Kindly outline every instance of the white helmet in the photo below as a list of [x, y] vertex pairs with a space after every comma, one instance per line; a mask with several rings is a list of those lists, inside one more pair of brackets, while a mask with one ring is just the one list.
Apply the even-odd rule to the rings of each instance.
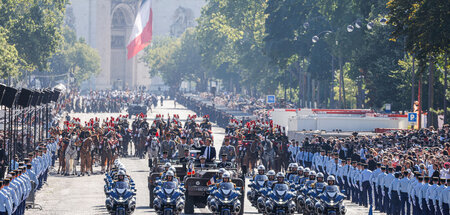
[[170, 170], [168, 172], [167, 170], [166, 177], [170, 176], [174, 177], [174, 172]]
[[321, 172], [319, 172], [316, 177], [319, 178], [324, 178], [324, 174]]
[[309, 176], [316, 176], [316, 172], [314, 171], [310, 171], [309, 174]]
[[166, 162], [164, 166], [164, 168], [170, 168], [171, 167], [171, 163], [170, 162]]
[[275, 176], [276, 174], [274, 170], [269, 170], [267, 174], [267, 176]]
[[282, 178], [280, 177], [285, 178], [285, 174], [283, 172], [279, 172], [276, 174], [276, 178]]
[[226, 172], [227, 171], [223, 168], [220, 168], [219, 170], [219, 174], [222, 174]]
[[259, 165], [257, 169], [259, 171], [265, 171], [265, 169], [264, 165]]
[[331, 175], [327, 177], [327, 181], [335, 181], [335, 177], [332, 175]]
[[304, 173], [309, 173], [310, 171], [310, 169], [309, 168], [305, 168], [304, 171]]
[[226, 171], [223, 173], [223, 174], [222, 178], [225, 179], [226, 178], [231, 179], [231, 175], [230, 172]]
[[171, 168], [170, 166], [168, 170], [173, 172], [174, 174], [176, 171], [175, 167], [171, 166]]

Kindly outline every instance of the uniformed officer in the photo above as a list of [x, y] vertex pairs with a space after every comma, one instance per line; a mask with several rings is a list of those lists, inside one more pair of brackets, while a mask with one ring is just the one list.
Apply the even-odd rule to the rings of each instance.
[[447, 184], [446, 188], [442, 190], [441, 194], [439, 197], [439, 204], [440, 210], [443, 215], [449, 215], [450, 209], [449, 207], [450, 203], [450, 180], [447, 179]]
[[429, 176], [425, 176], [424, 179], [424, 183], [419, 192], [419, 196], [418, 199], [421, 211], [422, 211], [422, 214], [430, 214], [431, 212], [428, 206], [426, 194], [428, 189], [431, 185], [429, 184], [430, 180], [430, 178]]
[[361, 184], [361, 174], [363, 170], [363, 163], [359, 162], [357, 165], [357, 168], [355, 172], [354, 170], [354, 182], [356, 186], [357, 202], [359, 206], [362, 206], [363, 204], [363, 198], [362, 193], [363, 190]]
[[161, 163], [165, 163], [170, 162], [169, 155], [168, 151], [163, 151], [163, 155], [159, 162]]
[[436, 213], [436, 214], [441, 215], [443, 215], [442, 214], [439, 202], [440, 197], [443, 191], [446, 187], [445, 188], [445, 183], [446, 179], [444, 178], [440, 178], [440, 182], [438, 187], [436, 188], [435, 193], [436, 199], [435, 197], [434, 205]]
[[350, 168], [348, 172], [348, 184], [350, 189], [348, 191], [352, 193], [348, 193], [351, 194], [351, 201], [354, 203], [356, 203], [356, 187], [354, 183], [354, 173], [356, 170], [356, 161], [352, 161], [352, 166], [348, 167]]
[[383, 189], [384, 203], [385, 212], [389, 215], [391, 215], [391, 211], [392, 203], [389, 198], [389, 188], [395, 177], [393, 173], [393, 169], [394, 168], [390, 167], [388, 169], [388, 174], [385, 176], [383, 181], [384, 187]]
[[17, 207], [19, 203], [17, 190], [13, 189], [14, 188], [10, 186], [10, 177], [6, 177], [3, 182], [4, 184], [3, 189], [7, 191], [9, 194], [11, 198], [12, 206], [12, 213], [14, 213], [17, 208]]
[[435, 201], [437, 196], [435, 191], [438, 187], [439, 178], [437, 177], [433, 177], [432, 180], [433, 181], [429, 184], [433, 184], [427, 189], [426, 196], [426, 201], [431, 214], [436, 214], [435, 205]]
[[400, 211], [400, 173], [396, 172], [394, 175], [395, 177], [391, 184], [390, 183], [388, 194], [392, 204], [391, 205], [389, 214], [395, 215], [399, 213]]
[[168, 158], [172, 158], [173, 154], [175, 154], [175, 144], [173, 140], [171, 140], [171, 136], [170, 134], [166, 134], [166, 138], [161, 144], [161, 150], [163, 151], [167, 151], [168, 153]]
[[370, 183], [370, 180], [372, 176], [372, 170], [371, 172], [368, 168], [368, 164], [364, 164], [362, 165], [364, 169], [361, 171], [360, 178], [360, 190], [362, 193], [362, 202], [365, 207], [369, 206], [367, 205], [372, 205], [373, 202], [372, 197], [372, 187]]
[[376, 210], [380, 210], [377, 203], [378, 199], [377, 198], [378, 195], [377, 190], [378, 192], [377, 185], [377, 178], [378, 176], [381, 172], [381, 163], [377, 163], [377, 169], [375, 169], [372, 173], [371, 177], [370, 178], [370, 182], [371, 188], [373, 191], [374, 195], [374, 200], [375, 208]]
[[[410, 180], [408, 177], [408, 171], [404, 171], [403, 174], [403, 178], [400, 179], [400, 189], [399, 187], [400, 193], [400, 202], [401, 200], [400, 206], [400, 210], [401, 214], [410, 214], [410, 205], [408, 201], [409, 197], [409, 192]], [[405, 209], [406, 207], [406, 211]]]
[[346, 163], [343, 167], [343, 184], [345, 191], [347, 201], [348, 200], [350, 200], [350, 186], [348, 182], [348, 179], [351, 168], [351, 159], [349, 158], [347, 158]]
[[344, 173], [346, 161], [345, 160], [341, 160], [341, 164], [340, 164], [336, 167], [338, 168], [336, 172], [336, 176], [335, 178], [338, 186], [345, 190], [344, 179]]
[[383, 198], [384, 184], [384, 179], [387, 175], [386, 172], [386, 168], [385, 166], [381, 166], [381, 172], [380, 172], [375, 180], [375, 185], [376, 185], [375, 189], [377, 190], [377, 194], [375, 196], [375, 202], [376, 206], [380, 212], [385, 212], [385, 208], [384, 205], [385, 203]]
[[12, 200], [9, 193], [6, 189], [3, 189], [3, 181], [0, 180], [0, 215], [5, 215], [12, 214]]
[[413, 215], [421, 215], [422, 213], [422, 211], [420, 205], [421, 204], [420, 201], [421, 201], [419, 198], [422, 186], [423, 186], [423, 176], [420, 175], [420, 173], [416, 174], [417, 182], [412, 190], [412, 195], [411, 193], [412, 198], [413, 208]]
[[220, 149], [219, 153], [220, 155], [227, 154], [228, 159], [230, 160], [234, 160], [236, 157], [236, 150], [234, 146], [230, 145], [230, 140], [227, 138], [224, 139], [224, 144]]
[[221, 158], [222, 156], [221, 162], [216, 166], [219, 168], [230, 168], [232, 167], [232, 163], [228, 161], [227, 154], [222, 154]]

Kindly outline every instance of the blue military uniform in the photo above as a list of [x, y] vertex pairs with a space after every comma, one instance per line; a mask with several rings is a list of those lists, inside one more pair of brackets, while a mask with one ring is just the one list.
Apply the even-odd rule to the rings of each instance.
[[389, 167], [388, 170], [389, 173], [384, 177], [383, 184], [384, 187], [382, 188], [384, 189], [382, 193], [383, 193], [384, 206], [385, 210], [384, 211], [389, 215], [391, 214], [392, 201], [391, 203], [388, 193], [389, 195], [389, 188], [395, 178], [395, 177], [392, 172], [393, 172], [393, 168]]
[[390, 211], [387, 213], [390, 214], [395, 215], [400, 213], [400, 181], [399, 176], [400, 178], [400, 173], [394, 173], [395, 177], [391, 184], [390, 183], [388, 194], [392, 204], [391, 203]]
[[[0, 189], [0, 215], [3, 215], [12, 214], [13, 206], [12, 200], [9, 192], [5, 189]], [[0, 187], [4, 186], [3, 185], [3, 181], [0, 181]]]
[[362, 201], [364, 206], [367, 207], [368, 205], [372, 205], [373, 202], [372, 197], [372, 187], [370, 183], [370, 179], [372, 178], [372, 171], [368, 170], [368, 165], [366, 164], [364, 164], [364, 170], [361, 172], [360, 177], [360, 185], [362, 193]]

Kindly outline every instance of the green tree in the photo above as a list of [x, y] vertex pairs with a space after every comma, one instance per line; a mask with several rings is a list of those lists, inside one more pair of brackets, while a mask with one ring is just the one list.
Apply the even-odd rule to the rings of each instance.
[[17, 76], [19, 72], [19, 68], [18, 66], [19, 60], [17, 51], [14, 46], [9, 44], [7, 41], [7, 33], [4, 31], [8, 31], [7, 30], [0, 26], [0, 57], [1, 55], [0, 62], [0, 78], [4, 79], [9, 77], [13, 77]]
[[67, 0], [4, 0], [0, 5], [0, 14], [2, 14], [2, 18], [0, 18], [0, 25], [8, 29], [8, 43], [13, 44], [17, 50], [20, 58], [24, 60], [20, 62], [29, 70], [37, 69], [41, 71], [48, 68], [48, 60], [57, 49], [61, 41], [62, 37], [60, 33]]
[[[63, 43], [60, 50], [54, 54], [50, 61], [50, 66], [49, 68], [51, 73], [50, 76], [55, 77], [54, 80], [63, 79], [70, 75], [75, 78], [75, 84], [79, 85], [82, 82], [97, 74], [100, 70], [100, 57], [97, 51], [85, 43], [84, 39], [80, 38], [78, 41], [74, 31], [68, 27], [65, 27], [63, 31], [64, 38]], [[45, 81], [46, 77], [41, 81]]]

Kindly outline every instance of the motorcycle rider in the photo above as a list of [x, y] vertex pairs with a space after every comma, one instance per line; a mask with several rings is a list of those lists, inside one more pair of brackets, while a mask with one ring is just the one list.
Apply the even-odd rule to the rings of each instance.
[[277, 182], [276, 181], [275, 178], [276, 174], [274, 170], [269, 170], [267, 174], [268, 179], [266, 183], [266, 187], [272, 187], [273, 184]]
[[[258, 175], [264, 175], [265, 173], [265, 169], [264, 165], [260, 165], [257, 167]], [[254, 176], [253, 179], [254, 180], [256, 176]]]
[[128, 177], [127, 179], [126, 174], [124, 170], [119, 170], [117, 174], [117, 182], [124, 182], [128, 183]]
[[164, 171], [162, 172], [161, 173], [161, 178], [164, 179], [166, 174], [169, 170], [170, 166], [171, 168], [171, 164], [170, 162], [166, 162], [163, 167], [164, 167]]
[[272, 184], [272, 190], [273, 190], [276, 184], [287, 184], [288, 186], [290, 185], [286, 182], [285, 181], [285, 174], [282, 172], [278, 172], [276, 175], [277, 182], [276, 180], [276, 182]]
[[231, 176], [230, 172], [226, 171], [225, 171], [222, 176], [222, 182], [220, 183], [232, 183], [231, 180]]
[[318, 194], [321, 193], [328, 184], [325, 182], [324, 181], [324, 174], [320, 172], [319, 172], [316, 177], [316, 181], [315, 186], [314, 185], [316, 191]]
[[176, 183], [178, 187], [179, 183], [179, 180], [175, 177], [175, 173], [171, 170], [170, 170], [168, 171], [167, 172], [165, 176], [165, 181], [170, 182], [172, 181]]
[[315, 182], [316, 184], [316, 173], [315, 171], [311, 171], [310, 170], [308, 179], [305, 183], [304, 188], [309, 189], [313, 188], [312, 186]]
[[303, 186], [308, 179], [309, 181], [309, 176], [310, 170], [309, 168], [305, 168], [303, 173], [303, 177], [301, 178], [299, 183], [300, 183], [301, 186]]
[[336, 183], [335, 176], [331, 175], [327, 177], [327, 186], [337, 186], [339, 188], [337, 184]]
[[304, 168], [301, 166], [300, 166], [297, 171], [297, 174], [294, 180], [294, 182], [296, 185], [300, 185], [300, 183], [304, 176]]

